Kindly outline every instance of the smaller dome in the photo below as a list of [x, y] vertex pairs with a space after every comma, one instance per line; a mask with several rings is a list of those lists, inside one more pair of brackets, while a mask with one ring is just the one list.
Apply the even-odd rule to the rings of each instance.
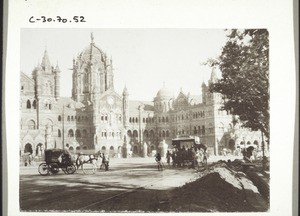
[[172, 98], [173, 95], [171, 91], [169, 91], [164, 85], [157, 93], [156, 97], [159, 98]]

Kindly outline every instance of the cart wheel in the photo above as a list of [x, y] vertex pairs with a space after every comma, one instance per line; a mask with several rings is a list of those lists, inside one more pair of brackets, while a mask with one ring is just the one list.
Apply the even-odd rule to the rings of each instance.
[[76, 166], [73, 164], [69, 166], [68, 165], [66, 169], [68, 174], [73, 174], [76, 170]]
[[57, 174], [59, 171], [59, 167], [57, 163], [52, 163], [48, 166], [50, 166], [50, 172], [53, 174]]
[[38, 168], [38, 173], [39, 171], [40, 175], [45, 176], [49, 174], [49, 166], [45, 163], [41, 163]]

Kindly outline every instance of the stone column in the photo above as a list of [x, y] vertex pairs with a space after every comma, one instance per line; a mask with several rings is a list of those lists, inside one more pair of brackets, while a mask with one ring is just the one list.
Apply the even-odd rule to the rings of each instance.
[[148, 151], [148, 147], [146, 142], [144, 142], [142, 152], [142, 157], [147, 157], [148, 155], [147, 156]]

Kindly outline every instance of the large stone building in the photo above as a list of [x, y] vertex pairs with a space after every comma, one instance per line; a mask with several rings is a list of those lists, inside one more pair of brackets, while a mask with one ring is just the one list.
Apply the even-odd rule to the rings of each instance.
[[33, 69], [32, 76], [21, 73], [21, 98], [20, 109], [21, 113], [20, 126], [20, 155], [28, 152], [38, 156], [47, 148], [68, 148], [72, 153], [85, 150], [96, 151], [106, 151], [113, 155], [121, 151], [124, 142], [128, 142], [134, 154], [140, 155], [143, 145], [147, 144], [149, 153], [158, 148], [158, 144], [164, 139], [171, 149], [171, 140], [178, 136], [199, 136], [201, 141], [207, 144], [211, 153], [217, 154], [224, 148], [235, 149], [244, 143], [260, 145], [261, 141], [260, 133], [247, 130], [239, 127], [239, 124], [232, 125], [234, 117], [225, 111], [219, 110], [222, 104], [221, 95], [209, 92], [209, 85], [217, 80], [216, 69], [212, 69], [211, 77], [207, 84], [202, 83], [202, 95], [190, 95], [181, 91], [176, 97], [164, 86], [158, 91], [153, 101], [134, 101], [129, 99], [129, 93], [126, 86], [121, 95], [114, 91], [114, 84], [113, 63], [102, 50], [95, 45], [93, 37], [91, 37], [91, 42], [73, 61], [73, 75], [72, 94], [71, 98], [60, 97], [60, 72], [59, 65], [54, 66], [51, 64], [46, 49], [41, 63]]

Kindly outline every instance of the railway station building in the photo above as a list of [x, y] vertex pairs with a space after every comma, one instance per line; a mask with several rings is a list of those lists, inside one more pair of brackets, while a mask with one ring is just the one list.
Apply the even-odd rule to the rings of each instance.
[[31, 76], [21, 72], [20, 99], [20, 154], [31, 153], [37, 157], [43, 155], [43, 150], [51, 148], [67, 148], [74, 154], [82, 151], [107, 152], [112, 157], [119, 155], [125, 142], [129, 144], [134, 155], [140, 156], [144, 145], [147, 145], [148, 153], [157, 150], [159, 143], [164, 142], [171, 148], [171, 139], [181, 136], [196, 136], [200, 137], [201, 142], [206, 144], [211, 154], [219, 154], [222, 149], [226, 148], [233, 151], [247, 145], [256, 145], [260, 149], [262, 141], [261, 133], [240, 127], [239, 123], [233, 124], [234, 115], [220, 109], [222, 105], [222, 98], [220, 94], [209, 92], [209, 85], [218, 79], [216, 71], [212, 68], [211, 76], [207, 83], [199, 81], [203, 91], [196, 95], [191, 95], [182, 91], [175, 97], [164, 84], [157, 92], [152, 101], [142, 101], [130, 100], [130, 86], [124, 88], [123, 92], [119, 93], [114, 90], [114, 83], [113, 62], [102, 49], [96, 46], [93, 36], [91, 42], [73, 61], [72, 84], [72, 94], [70, 98], [60, 96], [60, 87], [63, 83], [60, 78], [61, 71], [58, 65], [52, 65], [46, 49], [41, 63], [34, 67]]

